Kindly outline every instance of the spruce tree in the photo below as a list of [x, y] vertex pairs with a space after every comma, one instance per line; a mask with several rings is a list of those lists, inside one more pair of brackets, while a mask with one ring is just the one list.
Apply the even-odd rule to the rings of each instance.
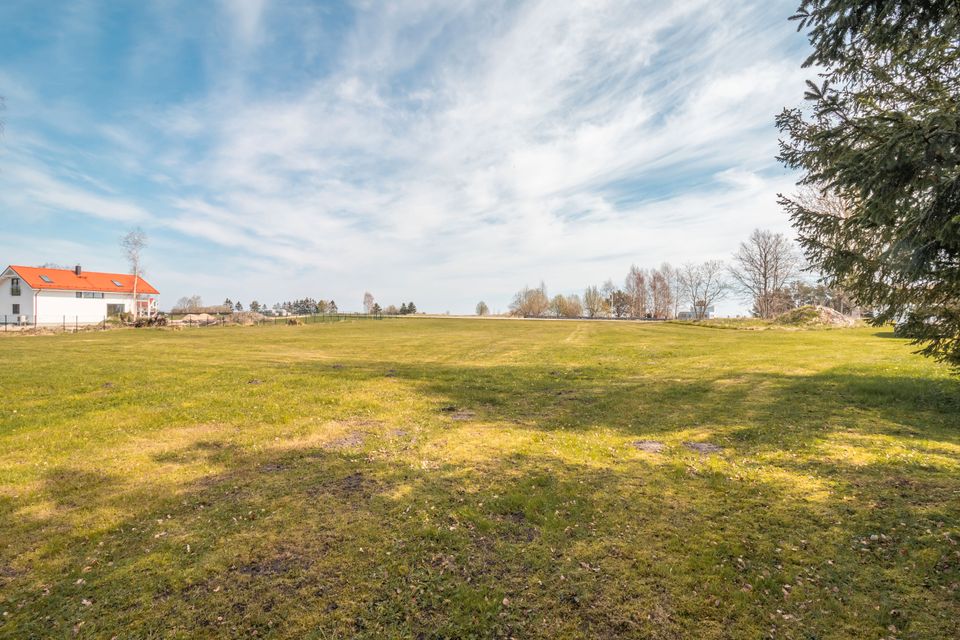
[[850, 292], [858, 302], [876, 309], [875, 323], [898, 321], [923, 347], [922, 352], [960, 368], [960, 77], [960, 3], [923, 0], [804, 0], [793, 18], [807, 32], [813, 51], [804, 65], [822, 69], [818, 82], [808, 81], [805, 108], [786, 108], [776, 119], [782, 135], [779, 159], [788, 167], [802, 171], [801, 185], [814, 190], [826, 201], [842, 201], [842, 207], [817, 206], [818, 198], [780, 197], [791, 217], [808, 260], [827, 276], [827, 283]]

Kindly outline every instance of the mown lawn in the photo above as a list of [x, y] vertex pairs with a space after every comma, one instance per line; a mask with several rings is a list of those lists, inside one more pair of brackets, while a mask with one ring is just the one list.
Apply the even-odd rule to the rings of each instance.
[[[329, 325], [124, 331], [0, 340], [0, 638], [494, 638], [960, 638], [960, 383], [947, 369], [913, 354], [908, 344], [881, 330], [747, 331], [669, 324], [402, 319]], [[722, 451], [702, 454], [683, 445], [688, 442], [717, 444]], [[636, 441], [659, 441], [662, 452], [641, 451]]]

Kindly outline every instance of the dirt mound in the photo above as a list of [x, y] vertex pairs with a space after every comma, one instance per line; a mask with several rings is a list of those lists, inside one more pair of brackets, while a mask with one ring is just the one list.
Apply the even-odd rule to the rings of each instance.
[[250, 326], [258, 324], [264, 320], [265, 316], [257, 312], [251, 312], [240, 312], [232, 314], [231, 321], [236, 324], [243, 326]]
[[179, 320], [173, 322], [173, 324], [186, 324], [201, 325], [212, 324], [218, 322], [219, 318], [213, 315], [205, 313], [192, 313], [185, 315]]
[[828, 307], [807, 305], [786, 312], [778, 316], [774, 322], [779, 325], [796, 326], [800, 327], [807, 326], [819, 326], [850, 327], [857, 323], [854, 319]]

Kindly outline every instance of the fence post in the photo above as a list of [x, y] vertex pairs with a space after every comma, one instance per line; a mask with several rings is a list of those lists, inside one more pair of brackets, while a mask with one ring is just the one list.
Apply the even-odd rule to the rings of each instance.
[[75, 316], [75, 333], [78, 332], [78, 316]]

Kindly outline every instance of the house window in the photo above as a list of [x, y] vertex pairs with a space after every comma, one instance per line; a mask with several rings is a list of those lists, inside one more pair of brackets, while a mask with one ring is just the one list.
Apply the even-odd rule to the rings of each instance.
[[118, 288], [123, 286], [120, 282], [114, 279], [110, 281]]
[[52, 280], [49, 276], [45, 275], [40, 275], [40, 279], [44, 282], [46, 283], [50, 283], [54, 282]]
[[21, 283], [19, 278], [15, 277], [11, 279], [11, 296], [21, 296]]
[[107, 314], [110, 316], [117, 316], [124, 312], [125, 308], [123, 304], [107, 304]]
[[12, 311], [13, 315], [19, 315], [20, 313], [20, 304], [13, 304], [12, 307]]
[[75, 295], [76, 295], [76, 298], [81, 298], [83, 297], [83, 293], [79, 291], [77, 291]]

